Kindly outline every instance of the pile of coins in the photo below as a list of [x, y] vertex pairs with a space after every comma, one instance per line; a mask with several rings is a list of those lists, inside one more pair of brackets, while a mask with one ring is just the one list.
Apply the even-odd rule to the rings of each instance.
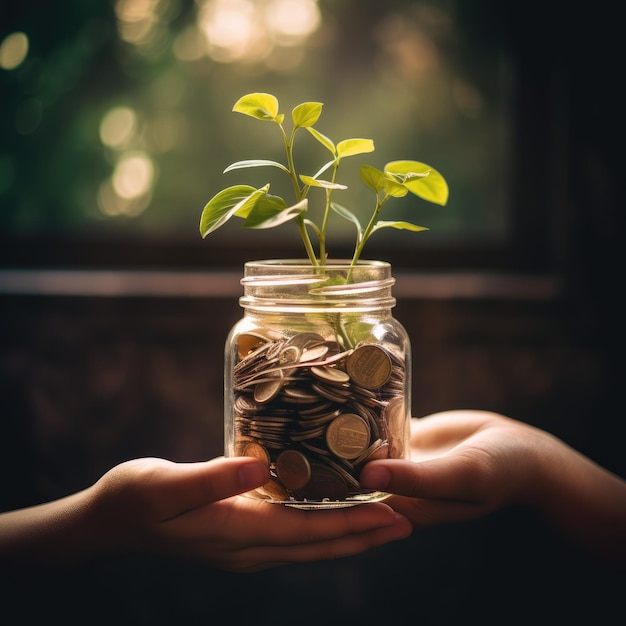
[[358, 481], [359, 468], [367, 461], [377, 458], [401, 458], [404, 452], [405, 414], [405, 371], [403, 358], [378, 343], [361, 343], [348, 350], [316, 333], [300, 332], [288, 338], [272, 339], [256, 333], [241, 334], [237, 339], [238, 361], [233, 369], [235, 454], [259, 457], [269, 465], [272, 479], [258, 491], [262, 497], [278, 501], [340, 501], [365, 494]]

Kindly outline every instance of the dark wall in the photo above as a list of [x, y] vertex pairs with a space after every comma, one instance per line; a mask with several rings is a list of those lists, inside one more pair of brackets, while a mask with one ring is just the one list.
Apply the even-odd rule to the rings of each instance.
[[[398, 621], [408, 609], [416, 622], [441, 625], [480, 617], [483, 623], [565, 623], [586, 616], [590, 623], [600, 623], [616, 607], [621, 573], [588, 560], [554, 536], [530, 513], [512, 508], [475, 522], [417, 532], [411, 539], [352, 558], [249, 575], [228, 574], [188, 564], [148, 558], [112, 559], [25, 582], [4, 581], [0, 594], [18, 606], [24, 625], [61, 615], [67, 624], [210, 624], [222, 610], [234, 619], [271, 624], [319, 621], [346, 624]], [[242, 313], [234, 299], [30, 297], [3, 297], [0, 303], [0, 398], [3, 432], [0, 442], [0, 491], [3, 509], [22, 506], [61, 496], [90, 484], [115, 463], [137, 456], [156, 455], [180, 461], [202, 460], [222, 453], [223, 345], [227, 332]], [[624, 472], [618, 413], [608, 410], [613, 363], [599, 338], [599, 329], [582, 307], [567, 299], [435, 300], [402, 298], [395, 309], [396, 317], [405, 325], [413, 343], [413, 406], [415, 416], [449, 408], [474, 407], [495, 410], [550, 430], [616, 471]]]
[[[554, 93], [549, 119], [541, 106], [518, 131], [520, 171], [527, 172], [517, 198], [522, 207], [534, 205], [539, 179], [551, 176], [549, 230], [563, 292], [556, 299], [400, 300], [396, 312], [413, 341], [413, 408], [415, 416], [449, 408], [489, 408], [547, 429], [621, 475], [626, 476], [622, 382], [623, 311], [623, 246], [617, 220], [622, 208], [623, 101], [616, 91], [621, 82], [622, 24], [607, 1], [577, 11], [563, 2], [544, 6], [487, 2], [481, 19], [488, 19], [490, 9], [511, 10], [506, 36], [519, 50], [522, 72], [537, 91], [517, 106], [530, 108]], [[275, 624], [325, 622], [341, 624], [389, 623], [442, 624], [612, 624], [623, 611], [624, 572], [591, 561], [553, 535], [530, 513], [512, 508], [471, 523], [416, 532], [410, 539], [354, 558], [240, 576], [158, 559], [113, 559], [21, 584], [6, 576], [0, 587], [0, 623], [32, 624], [53, 619], [69, 624], [208, 624], [225, 614], [228, 621]], [[235, 302], [221, 299], [80, 298], [0, 297], [0, 503], [3, 509], [36, 503], [87, 486], [114, 463], [136, 456], [157, 455], [183, 461], [203, 459], [222, 453], [222, 355], [225, 333], [241, 314]], [[535, 254], [532, 223], [522, 225], [529, 235], [520, 242], [529, 258]], [[545, 133], [546, 153], [533, 155], [531, 138]], [[5, 619], [15, 607], [19, 618]]]

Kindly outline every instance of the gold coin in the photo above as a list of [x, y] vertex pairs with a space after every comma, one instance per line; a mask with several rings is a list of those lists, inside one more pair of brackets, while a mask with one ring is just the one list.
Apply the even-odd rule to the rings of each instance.
[[334, 470], [316, 462], [311, 464], [311, 478], [305, 487], [296, 491], [296, 497], [301, 500], [305, 499], [313, 501], [336, 500], [343, 500], [348, 496], [349, 492], [348, 486], [342, 476]]
[[242, 457], [243, 456], [253, 457], [263, 461], [269, 466], [271, 461], [270, 456], [268, 452], [264, 446], [258, 443], [254, 442], [248, 442], [243, 449]]
[[368, 447], [370, 440], [370, 429], [367, 423], [358, 415], [351, 413], [343, 413], [333, 420], [328, 426], [326, 432], [326, 441], [329, 449], [338, 457], [345, 459], [352, 459], [357, 457]]
[[266, 484], [256, 490], [258, 492], [269, 497], [271, 499], [277, 501], [289, 501], [289, 495], [284, 487], [280, 483], [276, 478], [272, 477]]
[[237, 338], [237, 346], [238, 356], [240, 360], [258, 348], [267, 343], [268, 338], [258, 333], [249, 332], [240, 334]]
[[295, 490], [303, 488], [308, 482], [311, 476], [311, 468], [308, 460], [306, 456], [297, 450], [285, 450], [279, 454], [276, 460], [276, 471], [280, 480], [284, 486], [291, 490]]
[[392, 367], [392, 362], [388, 353], [382, 348], [375, 344], [363, 344], [356, 347], [352, 353], [347, 357], [346, 366], [348, 373], [353, 381], [357, 384], [368, 389], [373, 389], [378, 388], [385, 384], [391, 375]]

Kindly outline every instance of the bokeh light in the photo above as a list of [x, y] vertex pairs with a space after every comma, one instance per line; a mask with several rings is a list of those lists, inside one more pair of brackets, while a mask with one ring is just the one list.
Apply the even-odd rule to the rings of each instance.
[[28, 54], [29, 42], [27, 35], [22, 32], [15, 32], [6, 36], [0, 44], [0, 68], [7, 70], [13, 70], [22, 64]]

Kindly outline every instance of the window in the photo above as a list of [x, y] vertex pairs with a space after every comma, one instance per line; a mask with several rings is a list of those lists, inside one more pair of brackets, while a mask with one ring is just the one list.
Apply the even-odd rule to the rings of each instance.
[[[523, 244], [530, 205], [540, 212], [543, 187], [534, 189], [535, 198], [519, 198], [519, 159], [542, 148], [528, 133], [534, 108], [519, 108], [520, 99], [535, 100], [536, 92], [520, 71], [519, 50], [499, 3], [454, 1], [298, 0], [137, 0], [95, 1], [88, 3], [37, 3], [37, 11], [15, 2], [0, 34], [2, 104], [0, 162], [0, 227], [3, 239], [2, 263], [12, 265], [157, 265], [206, 266], [238, 265], [248, 258], [303, 255], [298, 238], [290, 224], [268, 231], [245, 232], [236, 221], [202, 241], [197, 228], [202, 207], [215, 192], [230, 183], [279, 184], [267, 171], [221, 173], [233, 161], [248, 158], [284, 159], [277, 129], [231, 112], [233, 103], [244, 93], [267, 90], [277, 96], [285, 113], [301, 101], [316, 100], [326, 104], [318, 128], [333, 138], [370, 137], [377, 151], [344, 167], [350, 189], [362, 188], [356, 171], [363, 161], [381, 168], [386, 161], [403, 158], [425, 161], [440, 170], [450, 183], [451, 195], [447, 207], [432, 206], [411, 197], [389, 203], [389, 214], [430, 228], [426, 234], [383, 230], [369, 243], [368, 254], [408, 267], [444, 267], [469, 263], [480, 266], [545, 267], [546, 232], [534, 230], [532, 255]], [[351, 231], [338, 220], [335, 232], [335, 257], [351, 253]], [[373, 201], [364, 186], [357, 203], [366, 211]], [[305, 163], [316, 158], [314, 141], [310, 152], [297, 155]]]

